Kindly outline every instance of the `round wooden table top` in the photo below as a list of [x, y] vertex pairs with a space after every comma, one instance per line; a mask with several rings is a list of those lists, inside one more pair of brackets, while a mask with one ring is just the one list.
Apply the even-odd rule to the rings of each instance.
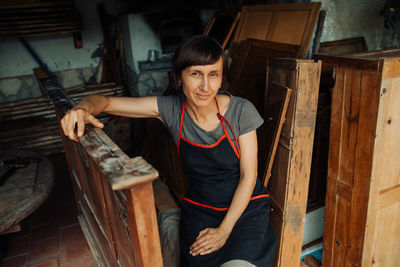
[[54, 168], [51, 162], [45, 157], [31, 151], [15, 150], [0, 150], [0, 177], [14, 164], [16, 159], [17, 165], [16, 171], [0, 186], [0, 234], [7, 231], [12, 227], [17, 225], [20, 221], [28, 216], [36, 210], [49, 196], [54, 186]]

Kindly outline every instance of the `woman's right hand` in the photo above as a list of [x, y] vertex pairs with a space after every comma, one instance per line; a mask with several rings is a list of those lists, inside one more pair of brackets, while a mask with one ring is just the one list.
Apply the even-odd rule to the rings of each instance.
[[[103, 123], [102, 123], [96, 118], [88, 112], [83, 108], [79, 107], [75, 107], [66, 113], [64, 117], [61, 120], [61, 124], [64, 134], [74, 141], [78, 142], [78, 138], [84, 135], [85, 124], [89, 123], [97, 127], [102, 128], [104, 127]], [[75, 130], [75, 126], [77, 126], [77, 136]]]

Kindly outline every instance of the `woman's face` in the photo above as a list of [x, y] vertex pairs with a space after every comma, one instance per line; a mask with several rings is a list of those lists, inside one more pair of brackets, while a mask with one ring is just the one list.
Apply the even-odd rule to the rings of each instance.
[[181, 80], [184, 94], [187, 98], [188, 104], [193, 105], [197, 107], [205, 107], [209, 105], [212, 101], [216, 95], [220, 87], [221, 87], [223, 70], [223, 61], [222, 56], [216, 63], [209, 65], [202, 65], [190, 66], [182, 71]]

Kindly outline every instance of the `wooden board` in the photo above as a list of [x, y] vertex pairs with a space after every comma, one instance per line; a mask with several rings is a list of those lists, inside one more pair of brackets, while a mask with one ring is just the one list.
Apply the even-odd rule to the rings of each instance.
[[[0, 186], [0, 233], [7, 231], [14, 226], [19, 225], [19, 222], [34, 212], [49, 196], [54, 186], [54, 168], [51, 162], [46, 158], [34, 152], [21, 150], [0, 150], [0, 163], [10, 160], [14, 160], [18, 159], [26, 161], [26, 167], [18, 169]], [[0, 175], [4, 174], [9, 168], [6, 163], [0, 167]]]
[[321, 4], [319, 1], [314, 3], [279, 4], [269, 5], [243, 5], [241, 12], [242, 14], [235, 34], [233, 40], [237, 42], [251, 38], [289, 44], [300, 46], [300, 57], [305, 58], [308, 52], [314, 32], [318, 17]]
[[263, 183], [267, 186], [269, 181], [277, 147], [283, 124], [285, 120], [288, 104], [292, 90], [277, 83], [273, 82], [269, 88], [265, 102], [265, 111], [263, 117], [264, 123], [258, 130], [259, 158], [258, 163], [259, 169], [258, 173], [259, 173]]
[[251, 101], [255, 106], [260, 114], [264, 114], [264, 106], [266, 91], [266, 83], [265, 81], [267, 65], [267, 59], [272, 58], [282, 58], [297, 57], [299, 50], [299, 46], [283, 44], [274, 42], [251, 39], [249, 39], [240, 43], [237, 53], [233, 54], [232, 62], [229, 70], [230, 84], [223, 84], [224, 88], [233, 95], [245, 98]]
[[334, 41], [324, 42], [320, 43], [320, 47], [318, 51], [318, 53], [334, 55], [350, 54], [351, 53], [361, 52], [368, 51], [368, 48], [365, 40], [364, 37], [356, 37], [358, 38], [353, 38]]
[[302, 238], [307, 202], [307, 196], [311, 162], [312, 149], [316, 116], [318, 92], [321, 65], [321, 61], [286, 59], [270, 59], [267, 65], [267, 83], [270, 88], [272, 82], [276, 82], [292, 89], [285, 122], [282, 129], [268, 187], [270, 193], [271, 209], [270, 216], [279, 241], [275, 261], [275, 266], [299, 266], [302, 246]]
[[0, 8], [0, 37], [15, 37], [40, 36], [56, 34], [74, 33], [82, 31], [83, 27], [81, 21], [80, 15], [72, 1], [37, 1], [37, 3], [29, 5], [6, 5]]

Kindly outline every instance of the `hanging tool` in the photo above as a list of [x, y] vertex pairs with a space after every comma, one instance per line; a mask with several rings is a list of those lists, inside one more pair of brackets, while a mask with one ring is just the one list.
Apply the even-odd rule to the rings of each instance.
[[19, 37], [19, 39], [24, 46], [35, 60], [45, 72], [49, 77], [54, 77], [55, 75], [51, 72], [49, 70], [47, 67], [47, 66], [39, 57], [25, 39], [21, 37]]

